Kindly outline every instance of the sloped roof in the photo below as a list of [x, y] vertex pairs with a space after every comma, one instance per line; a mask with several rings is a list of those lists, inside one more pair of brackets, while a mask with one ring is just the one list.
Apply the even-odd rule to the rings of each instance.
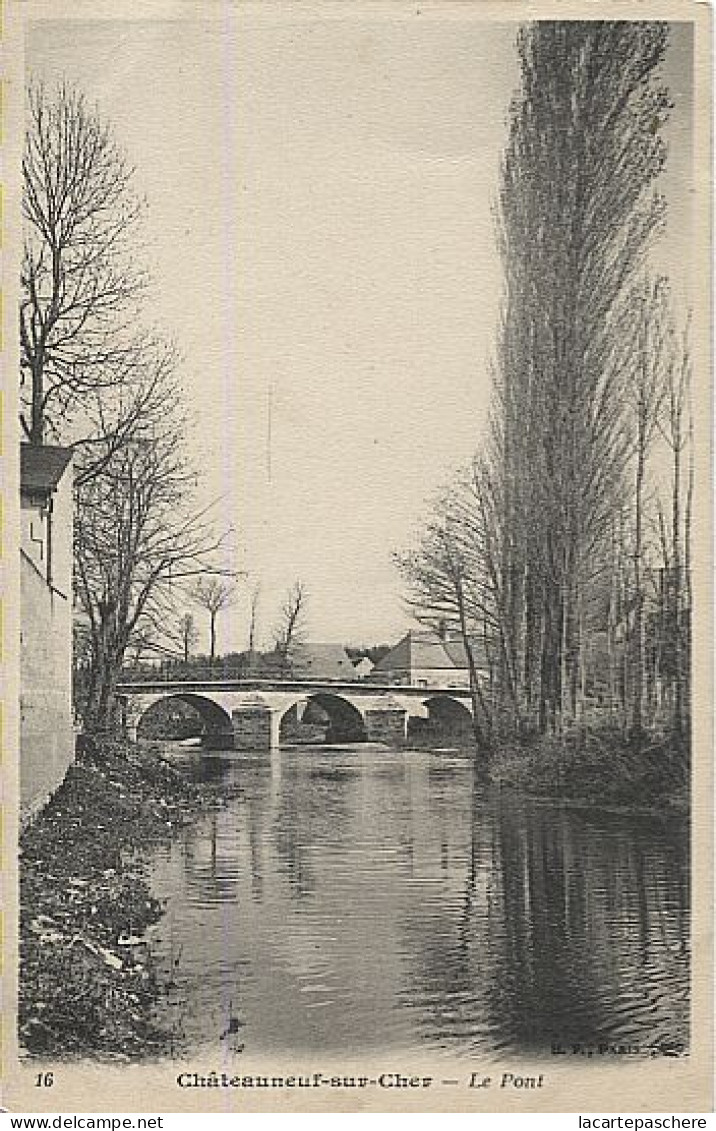
[[292, 673], [298, 677], [315, 677], [348, 681], [359, 677], [352, 662], [342, 646], [337, 644], [308, 642], [296, 646], [290, 658]]
[[409, 631], [399, 643], [376, 664], [374, 671], [387, 671], [391, 670], [408, 671], [419, 669], [453, 669], [466, 666], [463, 649], [463, 663], [457, 664], [448, 651], [445, 643], [434, 633]]
[[21, 447], [21, 458], [20, 473], [21, 491], [34, 492], [41, 491], [50, 492], [55, 490], [72, 457], [72, 450], [64, 447], [45, 445], [34, 445], [23, 443]]

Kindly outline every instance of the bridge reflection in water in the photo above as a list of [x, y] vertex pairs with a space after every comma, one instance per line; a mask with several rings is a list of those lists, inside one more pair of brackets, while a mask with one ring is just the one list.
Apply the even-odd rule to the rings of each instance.
[[437, 1049], [486, 1058], [549, 1055], [551, 1045], [618, 1045], [625, 1060], [653, 1049], [677, 1053], [688, 1043], [689, 925], [688, 838], [685, 828], [649, 820], [566, 811], [506, 794], [475, 791], [467, 759], [425, 752], [355, 749], [282, 751], [283, 773], [273, 776], [262, 761], [198, 759], [187, 763], [187, 772], [242, 776], [243, 796], [180, 834], [170, 847], [158, 850], [152, 866], [153, 889], [168, 900], [167, 914], [157, 929], [160, 961], [175, 966], [176, 989], [161, 1018], [176, 1029], [178, 1045], [191, 1053], [218, 1054], [230, 1009], [238, 1018], [239, 1048], [247, 1054], [321, 1051], [343, 1053]]

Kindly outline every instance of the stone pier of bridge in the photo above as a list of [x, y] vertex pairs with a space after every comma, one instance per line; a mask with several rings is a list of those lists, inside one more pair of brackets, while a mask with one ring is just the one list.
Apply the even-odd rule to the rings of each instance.
[[[236, 751], [273, 752], [278, 751], [280, 744], [280, 728], [281, 720], [286, 711], [286, 705], [271, 703], [265, 696], [258, 695], [251, 698], [246, 697], [231, 710], [233, 746]], [[402, 705], [386, 701], [376, 696], [374, 701], [360, 700], [359, 710], [362, 717], [367, 740], [393, 746], [402, 746], [406, 741], [408, 712]], [[298, 704], [299, 718], [306, 706], [304, 702]]]
[[283, 707], [269, 704], [259, 695], [252, 699], [248, 698], [232, 709], [231, 716], [234, 749], [240, 751], [276, 751], [280, 746], [280, 724], [284, 711]]

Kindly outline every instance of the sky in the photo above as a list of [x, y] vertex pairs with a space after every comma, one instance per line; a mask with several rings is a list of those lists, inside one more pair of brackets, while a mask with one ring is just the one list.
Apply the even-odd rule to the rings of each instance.
[[[486, 421], [501, 280], [495, 240], [494, 201], [510, 96], [518, 83], [514, 25], [483, 22], [472, 5], [461, 19], [420, 19], [414, 7], [391, 7], [390, 16], [362, 18], [358, 6], [336, 18], [316, 19], [267, 4], [263, 9], [218, 7], [216, 20], [38, 20], [28, 29], [27, 68], [52, 83], [62, 76], [79, 85], [99, 107], [136, 169], [136, 184], [148, 199], [147, 247], [155, 285], [148, 318], [178, 343], [194, 428], [191, 439], [206, 498], [219, 499], [219, 522], [236, 526], [242, 581], [236, 606], [219, 618], [219, 650], [243, 649], [248, 635], [248, 592], [261, 581], [258, 634], [268, 644], [284, 592], [300, 577], [309, 593], [307, 632], [310, 639], [348, 643], [394, 642], [412, 623], [391, 554], [412, 543], [430, 498], [474, 452]], [[679, 291], [685, 291], [684, 242], [689, 240], [690, 136], [690, 39], [675, 33], [665, 73], [675, 102], [669, 133], [669, 170], [662, 185], [671, 205], [670, 229], [660, 254]]]

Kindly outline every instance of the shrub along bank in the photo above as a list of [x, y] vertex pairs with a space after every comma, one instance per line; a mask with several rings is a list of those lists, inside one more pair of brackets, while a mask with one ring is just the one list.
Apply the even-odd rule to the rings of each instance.
[[620, 810], [671, 813], [685, 813], [689, 808], [690, 763], [686, 744], [669, 736], [644, 734], [638, 741], [626, 739], [618, 727], [602, 726], [560, 736], [534, 735], [496, 742], [489, 764], [489, 779], [495, 784], [554, 801]]
[[164, 1048], [168, 1037], [151, 1020], [159, 985], [143, 935], [146, 927], [161, 918], [162, 908], [147, 886], [141, 852], [148, 845], [166, 838], [200, 812], [222, 804], [226, 789], [190, 783], [152, 748], [134, 748], [120, 742], [105, 740], [87, 745], [47, 807], [20, 838], [20, 969], [19, 1036], [21, 1044], [31, 1055], [86, 1055], [128, 1058]]

